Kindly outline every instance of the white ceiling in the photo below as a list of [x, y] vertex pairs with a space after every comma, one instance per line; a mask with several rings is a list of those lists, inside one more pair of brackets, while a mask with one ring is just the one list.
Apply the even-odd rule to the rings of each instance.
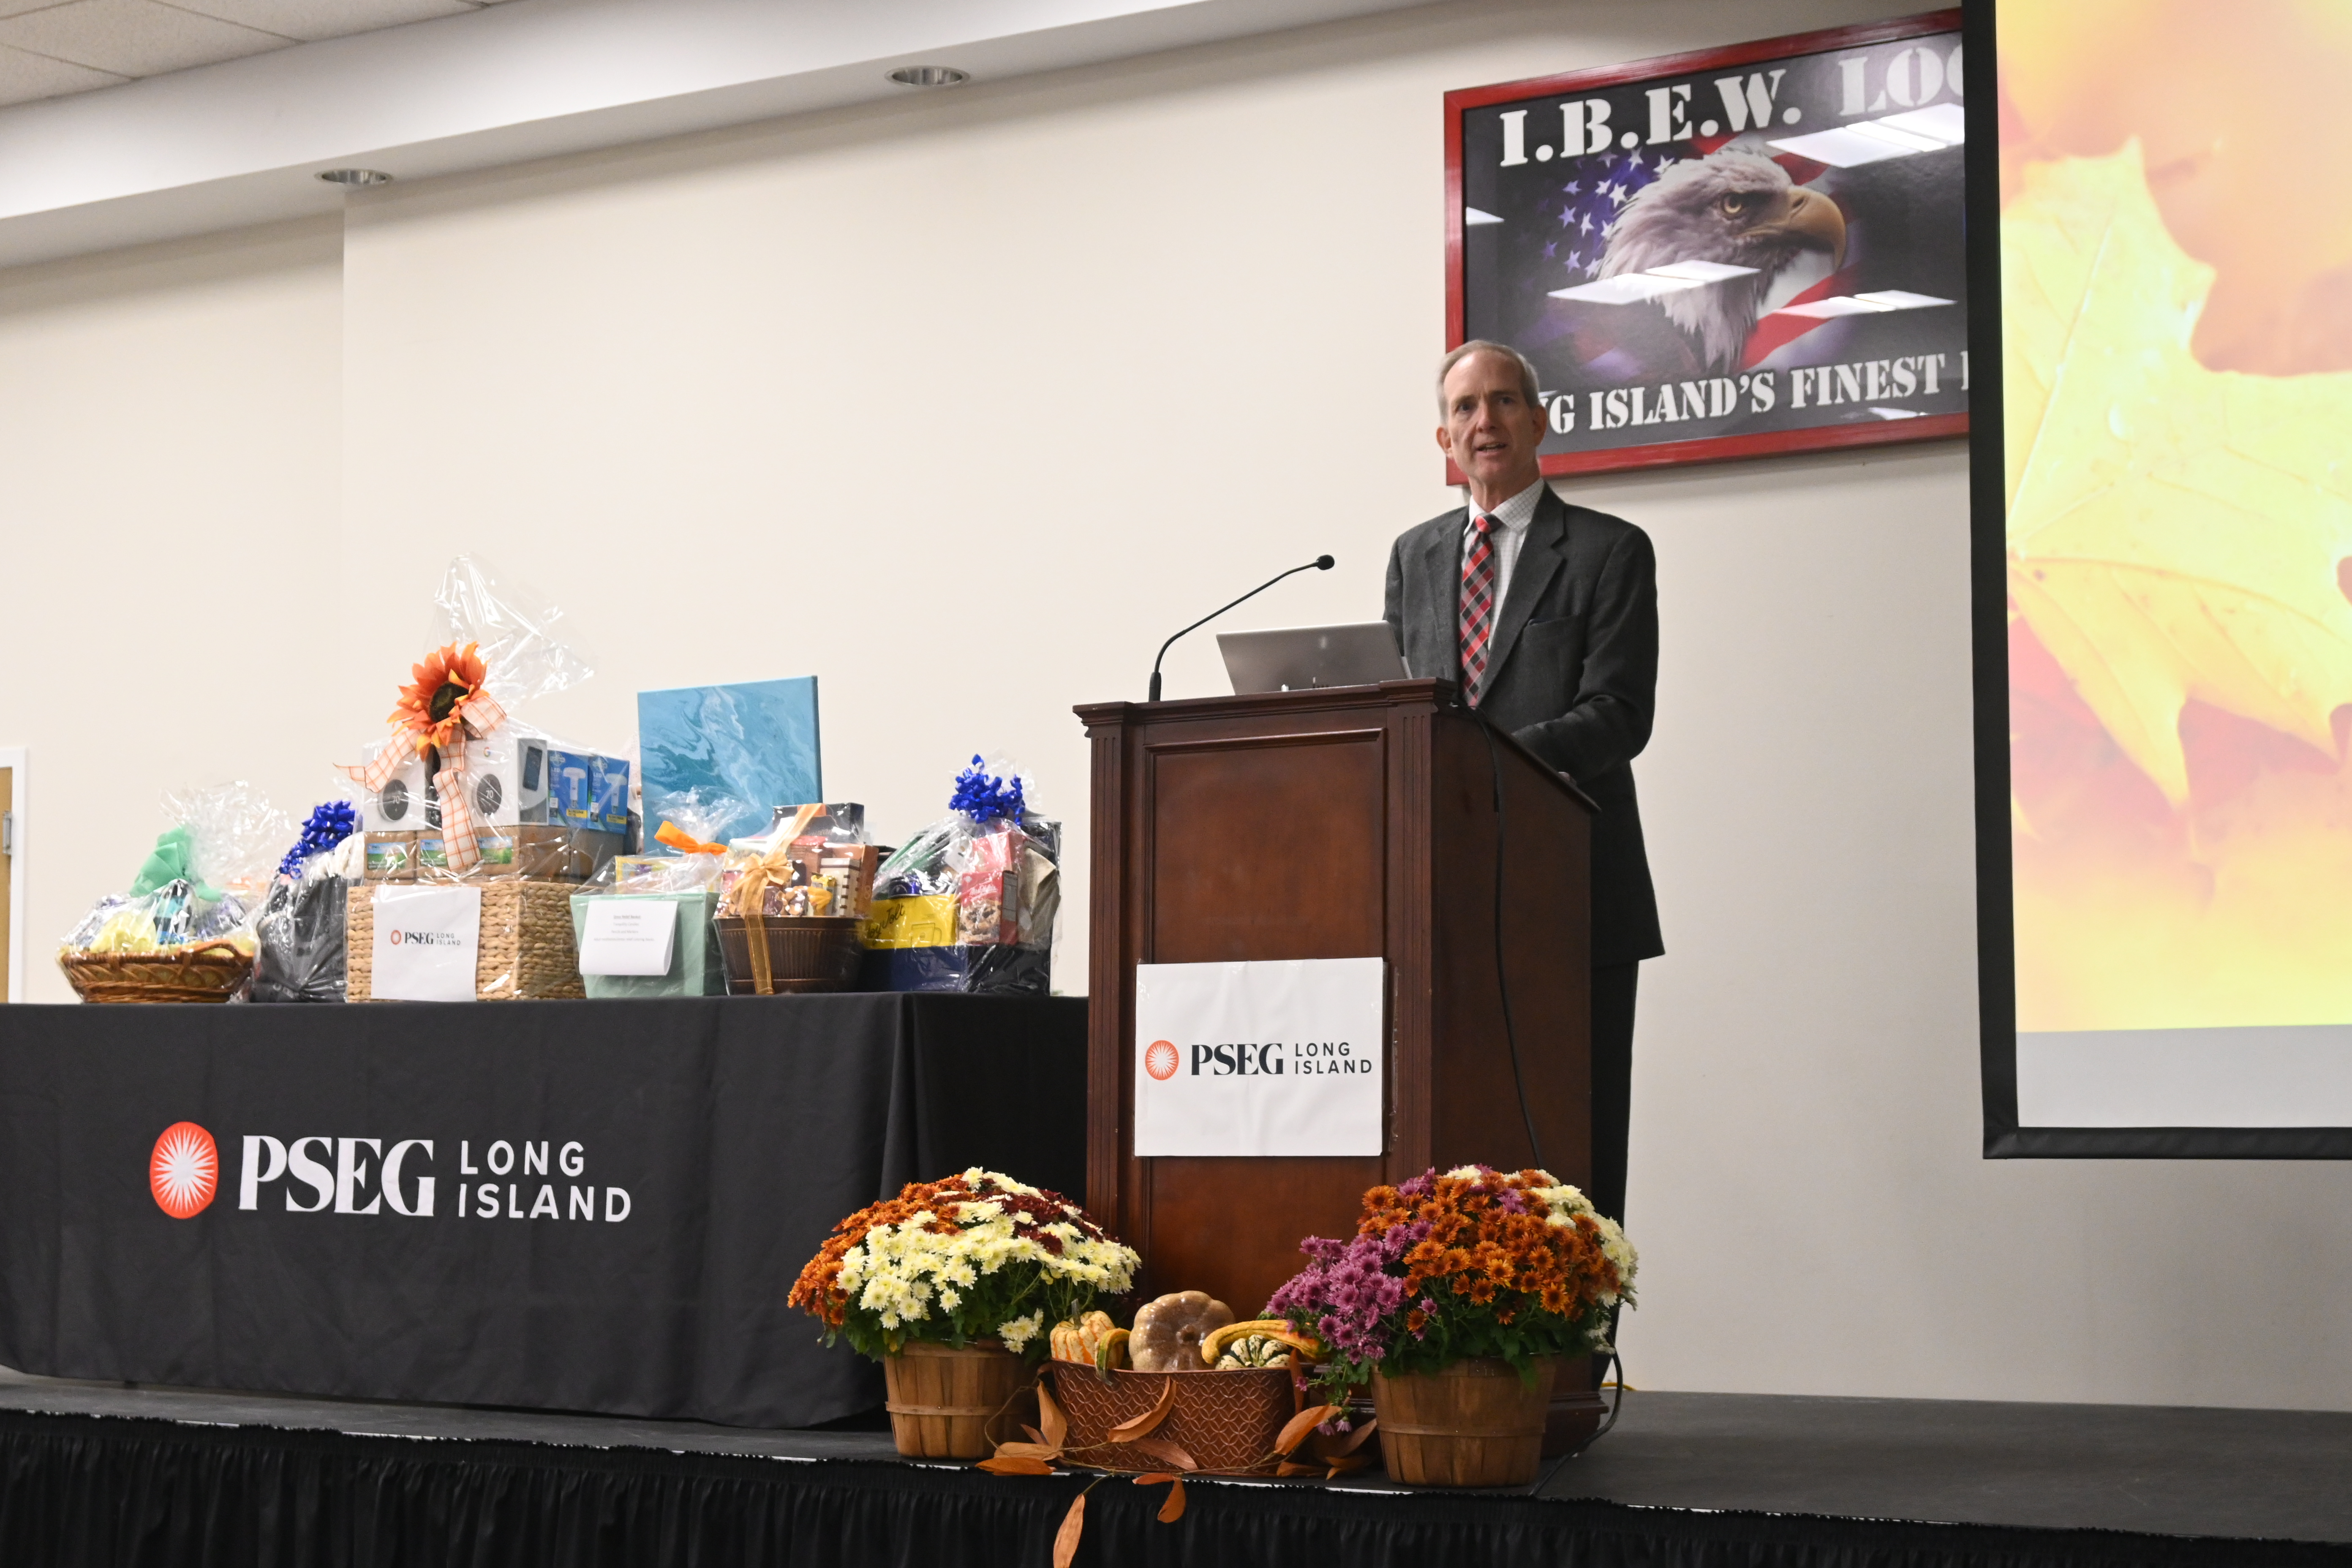
[[495, 0], [0, 0], [0, 106], [61, 96], [311, 42], [466, 13]]
[[[381, 171], [404, 182], [785, 116], [924, 96], [888, 79], [897, 66], [942, 64], [970, 71], [974, 93], [1010, 79], [1423, 4], [1427, 0], [0, 0], [0, 44], [30, 60], [29, 37], [58, 52], [37, 57], [56, 96], [0, 107], [0, 268], [341, 208], [346, 195], [319, 174], [345, 166]], [[173, 70], [157, 65], [163, 29], [258, 51]], [[371, 29], [293, 44], [280, 29], [313, 26], [331, 9], [338, 27], [372, 18]], [[136, 68], [161, 71], [143, 80], [89, 82], [74, 75]], [[399, 25], [404, 6], [428, 5], [438, 12]]]

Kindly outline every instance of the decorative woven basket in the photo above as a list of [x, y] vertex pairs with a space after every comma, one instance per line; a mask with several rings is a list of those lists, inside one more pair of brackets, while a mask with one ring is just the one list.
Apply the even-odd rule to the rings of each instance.
[[225, 1003], [242, 987], [252, 968], [252, 954], [238, 950], [229, 939], [220, 938], [151, 953], [61, 952], [58, 962], [70, 984], [84, 1002], [114, 1004]]
[[1048, 1362], [1053, 1391], [1068, 1420], [1066, 1452], [1073, 1463], [1118, 1471], [1140, 1472], [1170, 1468], [1167, 1460], [1108, 1439], [1111, 1426], [1150, 1412], [1172, 1378], [1176, 1393], [1169, 1414], [1149, 1436], [1179, 1445], [1203, 1472], [1273, 1475], [1278, 1462], [1272, 1451], [1283, 1427], [1298, 1407], [1290, 1370], [1285, 1367], [1189, 1372], [1176, 1373], [1113, 1370], [1106, 1375], [1079, 1363]]
[[1023, 1360], [993, 1342], [961, 1347], [911, 1341], [898, 1354], [885, 1357], [887, 1405], [898, 1453], [908, 1458], [980, 1458], [987, 1456], [997, 1442], [1021, 1439], [1023, 1425], [1034, 1426], [1039, 1418], [1034, 1386]]
[[1555, 1368], [1547, 1357], [1531, 1389], [1507, 1362], [1497, 1359], [1465, 1359], [1434, 1373], [1393, 1377], [1375, 1373], [1373, 1392], [1384, 1460], [1391, 1479], [1411, 1486], [1501, 1487], [1526, 1485], [1538, 1475]]
[[714, 920], [730, 992], [738, 995], [841, 991], [852, 988], [864, 951], [859, 934], [865, 921], [853, 917], [719, 917]]
[[[572, 883], [505, 880], [481, 883], [481, 915], [477, 963], [477, 998], [483, 1000], [584, 998], [585, 989], [580, 973], [570, 907]], [[350, 889], [348, 926], [349, 997], [352, 1002], [373, 1001], [371, 985], [374, 928], [373, 897], [376, 884], [362, 884]]]

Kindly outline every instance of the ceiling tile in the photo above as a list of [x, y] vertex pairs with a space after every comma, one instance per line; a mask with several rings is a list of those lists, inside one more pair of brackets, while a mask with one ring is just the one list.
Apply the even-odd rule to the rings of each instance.
[[71, 0], [68, 3], [0, 20], [0, 43], [91, 68], [135, 77], [144, 77], [287, 47], [290, 40], [270, 33], [236, 26], [149, 0]]
[[[478, 7], [467, 0], [163, 0], [175, 8], [309, 42], [382, 29], [415, 21], [468, 12]], [[17, 0], [0, 0], [1, 7]]]
[[121, 83], [127, 78], [14, 49], [0, 47], [0, 107]]

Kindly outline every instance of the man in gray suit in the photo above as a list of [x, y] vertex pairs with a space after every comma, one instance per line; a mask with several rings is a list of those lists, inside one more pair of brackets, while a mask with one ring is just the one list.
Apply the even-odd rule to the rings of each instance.
[[1637, 963], [1664, 952], [1631, 766], [1651, 734], [1658, 646], [1654, 551], [1644, 532], [1622, 520], [1561, 501], [1542, 480], [1537, 454], [1546, 428], [1534, 365], [1506, 345], [1474, 341], [1448, 353], [1439, 367], [1440, 445], [1468, 481], [1468, 502], [1400, 536], [1388, 568], [1385, 614], [1413, 677], [1456, 680], [1466, 701], [1555, 769], [1570, 776], [1601, 807], [1591, 832], [1593, 1176], [1590, 1196], [1602, 1213], [1622, 1219]]

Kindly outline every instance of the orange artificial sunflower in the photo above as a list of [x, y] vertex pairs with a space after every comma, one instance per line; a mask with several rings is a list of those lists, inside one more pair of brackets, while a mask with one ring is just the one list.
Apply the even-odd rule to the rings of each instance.
[[464, 735], [464, 710], [480, 692], [487, 672], [474, 642], [461, 648], [453, 643], [432, 653], [425, 662], [413, 667], [414, 681], [401, 689], [398, 703], [388, 719], [411, 736], [419, 753], [430, 747], [448, 748]]

